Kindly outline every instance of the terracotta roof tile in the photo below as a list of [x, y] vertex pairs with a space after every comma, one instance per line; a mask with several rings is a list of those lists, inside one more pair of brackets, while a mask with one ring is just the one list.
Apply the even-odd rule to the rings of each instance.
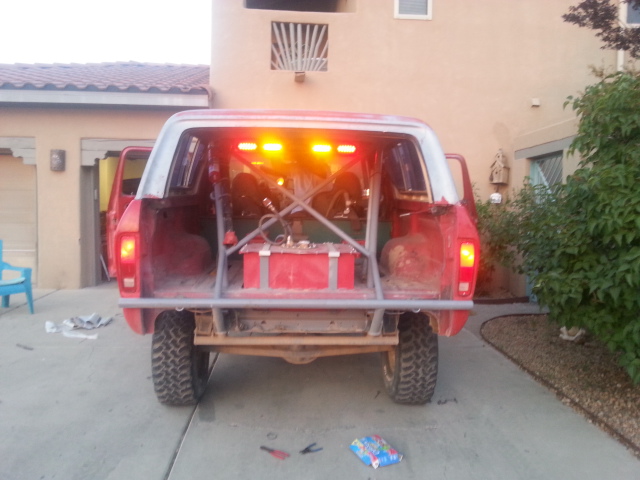
[[199, 65], [156, 64], [132, 62], [81, 64], [0, 64], [0, 89], [41, 90], [70, 90], [163, 93], [189, 93], [200, 94], [205, 93], [209, 83], [209, 66]]

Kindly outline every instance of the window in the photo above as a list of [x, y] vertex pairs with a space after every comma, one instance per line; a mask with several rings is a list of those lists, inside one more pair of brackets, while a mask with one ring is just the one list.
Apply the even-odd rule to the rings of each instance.
[[328, 24], [309, 24], [278, 22], [272, 22], [271, 70], [284, 70], [301, 72], [308, 71], [328, 71]]
[[383, 163], [385, 171], [395, 188], [401, 193], [407, 193], [411, 194], [416, 193], [423, 194], [427, 193], [427, 186], [423, 167], [423, 163], [414, 145], [409, 141], [403, 140], [396, 143], [386, 151], [383, 157]]
[[563, 178], [563, 171], [562, 167], [563, 159], [563, 151], [559, 151], [537, 157], [532, 158], [530, 176], [532, 185], [544, 185], [549, 188], [562, 182]]
[[626, 9], [626, 16], [625, 20], [627, 25], [640, 26], [640, 6], [633, 6], [625, 2], [624, 6]]
[[355, 12], [355, 0], [245, 0], [245, 8], [250, 9], [288, 11], [317, 12], [336, 13], [345, 12]]
[[394, 17], [398, 19], [408, 19], [427, 20], [431, 20], [432, 16], [432, 0], [395, 0], [395, 6]]
[[171, 176], [170, 189], [174, 192], [184, 192], [194, 187], [199, 173], [200, 167], [204, 160], [206, 151], [204, 143], [200, 141], [198, 137], [189, 135], [181, 140], [174, 161], [173, 171]]

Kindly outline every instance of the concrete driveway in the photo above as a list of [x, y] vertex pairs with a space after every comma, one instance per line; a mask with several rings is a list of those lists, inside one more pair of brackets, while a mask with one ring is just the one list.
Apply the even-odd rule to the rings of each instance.
[[[36, 291], [35, 315], [29, 315], [20, 295], [12, 297], [13, 308], [0, 310], [0, 480], [37, 479], [122, 479], [181, 480], [199, 478], [304, 479], [598, 479], [640, 479], [640, 462], [621, 445], [580, 416], [477, 337], [478, 327], [485, 319], [510, 312], [525, 313], [536, 307], [525, 305], [477, 306], [467, 328], [456, 337], [440, 339], [440, 375], [433, 403], [419, 408], [394, 405], [384, 393], [376, 355], [321, 359], [308, 365], [296, 366], [277, 359], [230, 356], [219, 356], [204, 398], [196, 408], [169, 408], [156, 402], [150, 377], [150, 338], [132, 334], [118, 311], [114, 284], [74, 291]], [[376, 433], [406, 455], [400, 464], [376, 469], [363, 465], [347, 447], [356, 438]], [[97, 340], [77, 339], [45, 333], [44, 321], [60, 322], [66, 318], [95, 312], [102, 316], [116, 315], [112, 324], [97, 331]], [[292, 455], [283, 462], [258, 449], [262, 444], [287, 451]], [[298, 451], [314, 441], [324, 450], [301, 456]]]

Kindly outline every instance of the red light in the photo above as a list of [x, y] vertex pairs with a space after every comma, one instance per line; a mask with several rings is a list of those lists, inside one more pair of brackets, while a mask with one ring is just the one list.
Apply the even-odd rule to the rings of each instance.
[[475, 245], [470, 242], [464, 242], [460, 244], [459, 259], [459, 269], [458, 292], [459, 296], [469, 296], [472, 292], [473, 283], [475, 271]]
[[460, 248], [460, 267], [473, 267], [475, 263], [475, 248], [473, 244], [469, 242], [463, 242]]
[[357, 148], [353, 145], [348, 145], [344, 144], [346, 145], [339, 145], [336, 150], [340, 153], [349, 154], [355, 153]]
[[120, 259], [122, 263], [134, 263], [136, 255], [136, 241], [134, 237], [126, 235], [121, 237], [120, 246]]
[[252, 142], [242, 142], [240, 143], [239, 143], [237, 148], [240, 150], [245, 151], [255, 151], [257, 148], [257, 144]]

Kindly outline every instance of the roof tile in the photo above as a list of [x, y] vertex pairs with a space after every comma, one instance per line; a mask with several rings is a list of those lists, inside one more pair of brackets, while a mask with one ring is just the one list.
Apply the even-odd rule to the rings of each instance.
[[201, 94], [205, 92], [209, 84], [209, 67], [204, 65], [155, 64], [132, 62], [119, 62], [117, 63], [75, 64], [0, 64], [0, 89], [53, 90], [77, 90], [162, 93], [188, 93]]

